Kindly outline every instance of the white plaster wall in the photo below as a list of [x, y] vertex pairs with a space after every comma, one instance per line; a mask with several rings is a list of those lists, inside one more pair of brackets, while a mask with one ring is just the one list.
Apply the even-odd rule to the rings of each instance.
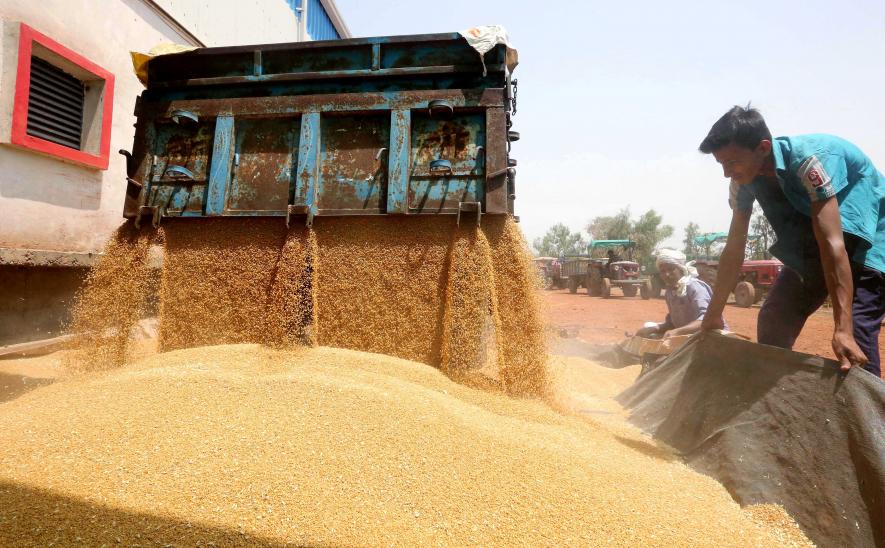
[[283, 0], [242, 0], [230, 1], [208, 0], [154, 0], [161, 7], [209, 47], [291, 42], [298, 41], [298, 21], [294, 13]]
[[[120, 148], [131, 150], [134, 133], [134, 104], [143, 87], [133, 74], [129, 50], [146, 51], [161, 41], [189, 43], [187, 38], [172, 28], [140, 0], [0, 0], [0, 14], [6, 30], [9, 22], [21, 21], [102, 67], [115, 75], [115, 86], [109, 169], [103, 171], [69, 164], [53, 158], [7, 145], [0, 145], [0, 247], [24, 248], [76, 252], [99, 252], [112, 231], [122, 223], [122, 210], [126, 185], [124, 158], [116, 153]], [[0, 137], [8, 136], [17, 57], [17, 35], [12, 40], [5, 31], [0, 53]]]

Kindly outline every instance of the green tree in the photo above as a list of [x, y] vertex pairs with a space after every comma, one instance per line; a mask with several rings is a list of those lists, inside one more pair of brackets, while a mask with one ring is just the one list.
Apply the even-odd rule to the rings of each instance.
[[654, 249], [660, 242], [673, 234], [673, 226], [662, 224], [662, 217], [655, 210], [651, 209], [644, 213], [637, 219], [632, 219], [629, 207], [623, 209], [614, 216], [605, 216], [593, 218], [586, 228], [593, 240], [629, 239], [637, 243], [633, 259], [641, 263], [648, 262]]
[[614, 216], [604, 216], [594, 218], [586, 228], [592, 239], [597, 240], [629, 239], [634, 225], [631, 219], [629, 207], [626, 207]]
[[635, 255], [638, 262], [648, 261], [657, 245], [662, 241], [672, 236], [674, 231], [673, 226], [662, 224], [662, 216], [652, 209], [650, 209], [641, 216], [638, 220], [634, 222], [631, 237], [636, 243], [636, 251]]
[[533, 243], [533, 247], [540, 256], [547, 256], [558, 257], [564, 255], [571, 255], [585, 253], [587, 244], [580, 232], [571, 232], [568, 227], [561, 223], [558, 223], [549, 228], [546, 234], [541, 238], [536, 238]]
[[691, 222], [684, 228], [684, 241], [683, 239], [684, 246], [683, 253], [689, 258], [696, 258], [699, 254], [699, 247], [695, 242], [695, 238], [701, 234], [699, 225], [693, 222]]

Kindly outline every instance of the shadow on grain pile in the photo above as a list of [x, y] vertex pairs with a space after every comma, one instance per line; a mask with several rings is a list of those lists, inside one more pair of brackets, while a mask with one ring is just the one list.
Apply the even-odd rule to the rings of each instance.
[[91, 276], [77, 303], [72, 331], [83, 334], [74, 345], [81, 351], [73, 369], [109, 369], [126, 361], [128, 335], [145, 308], [146, 297], [156, 284], [145, 265], [149, 246], [155, 239], [164, 243], [164, 261], [159, 289], [160, 351], [221, 344], [256, 343], [285, 348], [298, 344], [330, 346], [390, 355], [439, 367], [462, 382], [503, 390], [515, 395], [541, 395], [546, 387], [544, 338], [530, 257], [519, 229], [511, 219], [487, 218], [482, 227], [456, 227], [454, 219], [445, 216], [318, 218], [312, 229], [294, 228], [289, 232], [278, 219], [219, 219], [171, 221], [163, 226], [161, 239], [149, 229], [138, 231], [127, 224], [118, 231]]

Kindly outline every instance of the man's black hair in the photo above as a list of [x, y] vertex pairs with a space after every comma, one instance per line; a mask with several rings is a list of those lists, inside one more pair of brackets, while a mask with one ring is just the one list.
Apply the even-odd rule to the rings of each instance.
[[772, 136], [760, 112], [748, 105], [747, 107], [736, 106], [732, 108], [714, 124], [706, 137], [699, 146], [699, 150], [703, 153], [708, 154], [732, 143], [750, 149], [755, 149], [762, 140], [771, 140]]

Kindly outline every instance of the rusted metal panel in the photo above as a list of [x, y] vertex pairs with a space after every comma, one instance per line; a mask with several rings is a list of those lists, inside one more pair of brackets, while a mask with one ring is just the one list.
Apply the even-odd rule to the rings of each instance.
[[213, 131], [211, 124], [201, 124], [194, 126], [187, 126], [171, 123], [156, 126], [155, 154], [156, 158], [152, 171], [151, 180], [156, 183], [175, 183], [180, 180], [170, 168], [174, 166], [182, 166], [194, 175], [192, 180], [206, 182], [209, 163], [209, 153], [212, 145]]
[[136, 125], [136, 129], [131, 159], [127, 158], [127, 189], [124, 204], [124, 217], [132, 219], [138, 215], [139, 207], [144, 204], [147, 189], [149, 185], [149, 178], [152, 171], [154, 154], [153, 149], [156, 138], [155, 125], [152, 121], [143, 121]]
[[308, 111], [331, 112], [374, 111], [387, 111], [395, 109], [426, 110], [428, 103], [433, 100], [444, 100], [459, 109], [479, 109], [504, 106], [503, 89], [463, 90], [426, 90], [391, 92], [326, 94], [295, 96], [253, 97], [229, 99], [215, 99], [179, 100], [148, 103], [143, 105], [144, 116], [156, 119], [169, 119], [176, 110], [190, 111], [203, 118], [235, 114], [239, 117], [262, 117], [287, 116]]
[[484, 190], [485, 156], [485, 114], [455, 114], [449, 118], [432, 118], [426, 112], [412, 117], [411, 165], [408, 197], [409, 209], [415, 212], [457, 212], [459, 202], [477, 202], [481, 200]]
[[411, 140], [411, 177], [426, 177], [431, 175], [431, 165], [434, 160], [449, 161], [452, 175], [463, 176], [484, 174], [485, 164], [485, 116], [481, 114], [460, 114], [447, 119], [430, 118], [426, 113], [412, 115]]
[[334, 214], [383, 213], [387, 204], [387, 175], [388, 167], [387, 154], [390, 140], [389, 118], [375, 116], [323, 116], [321, 130], [321, 147], [318, 202], [319, 213]]
[[252, 213], [259, 214], [273, 211], [284, 212], [294, 189], [294, 177], [300, 132], [300, 117], [296, 118], [254, 119], [237, 120], [235, 124], [235, 144], [232, 177], [227, 196], [225, 213], [237, 212], [241, 214]]
[[[489, 139], [485, 150], [486, 164], [485, 197], [485, 213], [502, 214], [508, 212], [507, 189], [507, 174], [506, 170], [508, 158], [505, 139], [493, 139]], [[491, 108], [486, 111], [486, 134], [493, 136], [505, 135], [507, 130], [506, 123], [506, 113], [503, 108]]]
[[211, 48], [152, 60], [150, 84], [136, 106], [138, 121], [125, 214], [142, 218], [152, 214], [156, 223], [162, 216], [285, 216], [287, 221], [306, 214], [308, 224], [314, 215], [362, 215], [476, 212], [511, 214], [514, 178], [508, 156], [508, 113], [514, 106], [508, 91], [509, 81], [503, 46], [486, 54], [486, 74], [476, 54], [457, 34], [338, 41], [322, 44], [280, 44], [230, 48]]

